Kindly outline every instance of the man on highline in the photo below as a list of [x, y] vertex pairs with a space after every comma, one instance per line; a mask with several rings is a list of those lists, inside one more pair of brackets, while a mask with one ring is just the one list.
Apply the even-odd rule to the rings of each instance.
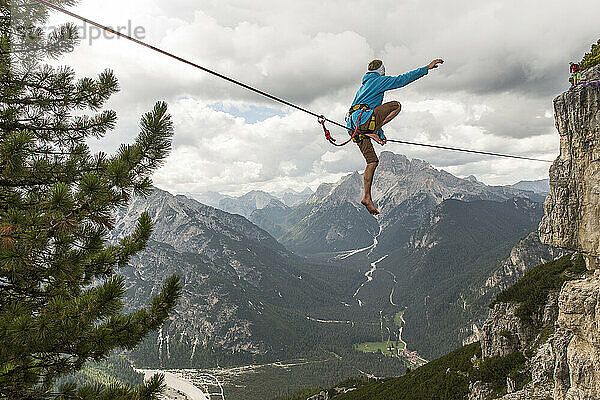
[[440, 59], [436, 59], [426, 66], [398, 76], [386, 76], [382, 60], [373, 60], [368, 66], [368, 71], [362, 79], [362, 85], [359, 89], [351, 106], [347, 120], [347, 127], [352, 135], [358, 125], [357, 134], [354, 138], [366, 160], [367, 165], [364, 174], [364, 196], [361, 202], [372, 215], [380, 214], [373, 202], [371, 195], [371, 189], [374, 173], [378, 163], [378, 159], [371, 142], [371, 138], [383, 146], [386, 142], [382, 127], [398, 115], [401, 110], [401, 103], [393, 101], [382, 104], [385, 91], [403, 87], [427, 74], [428, 70], [436, 68], [444, 61]]

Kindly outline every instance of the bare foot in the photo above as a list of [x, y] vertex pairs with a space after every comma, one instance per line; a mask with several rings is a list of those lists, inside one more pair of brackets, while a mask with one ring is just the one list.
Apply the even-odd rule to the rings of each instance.
[[366, 207], [370, 214], [374, 215], [378, 215], [380, 213], [379, 212], [372, 201], [373, 200], [363, 199], [361, 200], [361, 204], [362, 204]]

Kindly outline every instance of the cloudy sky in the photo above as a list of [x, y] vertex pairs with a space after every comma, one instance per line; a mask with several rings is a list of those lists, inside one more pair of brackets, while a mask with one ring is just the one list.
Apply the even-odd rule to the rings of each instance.
[[[425, 65], [438, 56], [446, 61], [444, 65], [410, 86], [386, 94], [386, 101], [397, 100], [403, 104], [403, 113], [385, 128], [387, 137], [542, 158], [554, 159], [558, 152], [558, 136], [554, 127], [552, 99], [568, 88], [568, 62], [579, 59], [600, 36], [597, 20], [600, 4], [597, 0], [564, 1], [552, 0], [441, 0], [365, 1], [361, 0], [295, 1], [256, 0], [84, 0], [72, 10], [111, 27], [129, 27], [139, 38], [213, 69], [287, 99], [337, 121], [342, 121], [371, 58], [383, 59], [389, 75], [397, 75]], [[159, 100], [168, 101], [176, 129], [171, 156], [154, 177], [156, 186], [178, 193], [198, 193], [211, 190], [235, 195], [254, 189], [273, 191], [289, 188], [301, 190], [364, 168], [364, 159], [354, 144], [338, 149], [326, 142], [315, 119], [236, 87], [207, 74], [121, 39], [91, 38], [98, 33], [88, 29], [80, 46], [59, 61], [73, 66], [80, 76], [94, 75], [106, 68], [114, 69], [122, 89], [107, 105], [119, 113], [118, 129], [92, 147], [110, 152], [135, 137], [140, 117]], [[459, 176], [473, 175], [489, 184], [508, 184], [525, 179], [546, 178], [549, 164], [493, 158], [390, 144], [382, 148], [426, 161]], [[55, 13], [48, 26], [74, 20]], [[345, 131], [333, 127], [334, 137], [345, 138]]]

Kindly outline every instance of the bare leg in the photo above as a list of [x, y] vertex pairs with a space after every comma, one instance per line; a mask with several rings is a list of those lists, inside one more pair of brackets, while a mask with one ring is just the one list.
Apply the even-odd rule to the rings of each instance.
[[397, 104], [397, 108], [388, 114], [388, 115], [381, 124], [381, 125], [376, 128], [375, 132], [383, 126], [395, 118], [401, 111], [401, 104], [398, 102], [392, 102]]
[[383, 126], [393, 120], [401, 111], [401, 105], [398, 101], [390, 102], [395, 108], [388, 114], [380, 124], [375, 127], [373, 133], [364, 134], [374, 140], [379, 144], [383, 144], [377, 133]]
[[[361, 202], [372, 215], [377, 215], [379, 212], [372, 201], [371, 190], [374, 174], [378, 164], [378, 162], [367, 163], [363, 178], [364, 182], [364, 196]], [[370, 137], [382, 145], [383, 143], [376, 133], [381, 127], [395, 118], [401, 111], [401, 103], [394, 101], [386, 104], [391, 110], [381, 123], [376, 126], [373, 133], [367, 133], [366, 136]]]
[[367, 164], [364, 174], [363, 178], [364, 182], [364, 189], [365, 193], [363, 198], [361, 202], [373, 216], [379, 214], [379, 212], [375, 206], [372, 200], [371, 193], [371, 189], [374, 173], [377, 167], [378, 163], [376, 162]]

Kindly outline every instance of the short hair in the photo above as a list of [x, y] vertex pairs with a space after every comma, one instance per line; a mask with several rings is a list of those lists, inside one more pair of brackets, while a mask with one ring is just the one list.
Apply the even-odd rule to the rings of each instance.
[[368, 66], [368, 70], [371, 71], [375, 71], [379, 69], [383, 64], [384, 63], [380, 60], [376, 59], [376, 60], [371, 61]]

